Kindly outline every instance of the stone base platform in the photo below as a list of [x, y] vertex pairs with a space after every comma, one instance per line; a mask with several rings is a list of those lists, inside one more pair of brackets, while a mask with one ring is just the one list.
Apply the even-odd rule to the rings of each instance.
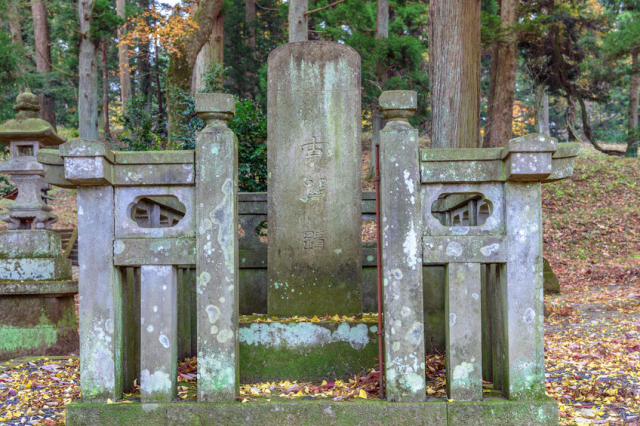
[[206, 424], [217, 425], [258, 424], [265, 426], [310, 425], [375, 425], [486, 426], [558, 425], [558, 404], [550, 398], [532, 401], [509, 401], [502, 399], [486, 399], [481, 402], [448, 402], [440, 400], [416, 403], [394, 403], [376, 400], [337, 402], [322, 400], [306, 401], [302, 400], [284, 401], [274, 398], [269, 402], [232, 403], [220, 404], [184, 402], [157, 404], [126, 403], [114, 404], [91, 404], [73, 403], [66, 408], [66, 425], [71, 426], [88, 426], [109, 425], [113, 426], [200, 425]]
[[240, 356], [240, 379], [242, 383], [251, 383], [265, 381], [296, 380], [302, 378], [309, 381], [317, 381], [353, 378], [355, 374], [367, 368], [372, 368], [377, 364], [378, 346], [377, 323], [362, 322], [358, 323], [336, 322], [294, 322], [290, 323], [273, 322], [269, 323], [241, 323], [239, 328]]
[[31, 355], [64, 355], [78, 350], [79, 343], [75, 310], [74, 296], [78, 291], [77, 281], [42, 281], [40, 282], [0, 282], [0, 361]]

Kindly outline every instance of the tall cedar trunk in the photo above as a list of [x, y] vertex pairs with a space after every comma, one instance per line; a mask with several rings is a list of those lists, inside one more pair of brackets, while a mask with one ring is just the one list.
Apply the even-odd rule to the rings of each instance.
[[[51, 73], [52, 69], [52, 63], [50, 45], [49, 29], [47, 17], [47, 10], [45, 0], [31, 0], [34, 32], [34, 44], [36, 52], [36, 68], [38, 73]], [[49, 83], [46, 83], [44, 91], [39, 94], [41, 109], [40, 114], [42, 118], [48, 122], [56, 129], [55, 107], [53, 98], [45, 93]]]
[[430, 52], [430, 80], [432, 115], [432, 135], [431, 148], [473, 148], [479, 146], [480, 104], [480, 0], [432, 0], [430, 5], [429, 28]]
[[306, 13], [308, 10], [308, 6], [309, 0], [289, 0], [289, 7], [288, 19], [289, 25], [289, 42], [308, 41], [308, 16]]
[[[138, 96], [143, 96], [145, 103], [145, 109], [150, 110], [152, 100], [150, 97], [151, 89], [150, 47], [150, 43], [148, 39], [139, 41], [138, 46], [138, 77], [139, 83], [138, 92]], [[149, 9], [150, 4], [149, 0], [140, 0], [139, 3], [140, 7], [144, 10]]]
[[167, 93], [168, 127], [170, 145], [172, 144], [173, 134], [179, 131], [181, 126], [188, 118], [184, 117], [184, 104], [176, 90], [186, 93], [190, 93], [194, 66], [202, 46], [209, 40], [221, 10], [224, 0], [201, 0], [194, 14], [194, 20], [199, 27], [184, 37], [184, 48], [180, 55], [172, 54], [169, 59], [169, 66], [167, 72]]
[[80, 138], [91, 140], [98, 141], [98, 118], [97, 116], [98, 106], [96, 51], [96, 45], [90, 40], [91, 14], [93, 0], [78, 0], [78, 6], [79, 26], [81, 37], [79, 52], [79, 61], [78, 65], [79, 83], [78, 115], [79, 123], [79, 132]]
[[247, 34], [245, 36], [245, 45], [255, 51], [256, 43], [256, 28], [255, 24], [256, 14], [256, 0], [245, 0], [245, 22], [247, 30]]
[[[129, 46], [124, 44], [118, 44], [118, 53], [119, 73], [121, 98], [123, 113], [126, 113], [126, 104], [131, 98], [132, 93], [131, 78], [131, 74], [129, 64]], [[116, 4], [118, 16], [123, 19], [125, 18], [125, 14], [126, 0], [117, 0]], [[117, 36], [120, 41], [126, 33], [126, 24], [125, 24], [117, 28]]]
[[534, 101], [535, 117], [536, 129], [538, 133], [544, 134], [550, 136], [549, 107], [549, 100], [547, 90], [545, 85], [539, 83], [535, 83], [535, 96]]
[[104, 134], [105, 138], [111, 139], [110, 125], [109, 116], [109, 104], [108, 89], [109, 85], [108, 76], [108, 66], [107, 43], [106, 41], [102, 41], [101, 46], [101, 54], [102, 76], [102, 90], [103, 112], [103, 124]]
[[211, 35], [209, 39], [204, 45], [198, 54], [193, 70], [192, 75], [191, 87], [192, 93], [198, 93], [204, 89], [204, 82], [202, 77], [211, 63], [223, 64], [224, 54], [224, 14], [220, 13], [215, 21]]
[[640, 140], [640, 136], [638, 133], [638, 113], [639, 101], [640, 79], [640, 49], [635, 49], [632, 53], [632, 73], [630, 79], [629, 109], [628, 114], [628, 140], [627, 155], [632, 155], [633, 152], [637, 152], [638, 146], [636, 143]]
[[[383, 118], [380, 112], [377, 97], [372, 104], [372, 130], [371, 155], [369, 173], [367, 177], [370, 179], [375, 175], [377, 149], [379, 141], [380, 130], [384, 127]], [[389, 28], [389, 0], [377, 0], [376, 28], [376, 39], [388, 38]], [[383, 64], [377, 63], [375, 69], [377, 79], [381, 86], [386, 82], [387, 78], [386, 69]]]
[[515, 34], [511, 29], [517, 20], [518, 1], [514, 0], [499, 0], [501, 25], [506, 32], [506, 37], [495, 44], [492, 50], [492, 59], [488, 111], [487, 124], [485, 130], [484, 147], [497, 147], [504, 146], [512, 136], [512, 126], [513, 108], [517, 67], [517, 40]]
[[[19, 10], [18, 5], [18, 0], [11, 0], [8, 5], [7, 17], [9, 22], [9, 26], [12, 39], [12, 44], [19, 48], [21, 50], [23, 48], [23, 44], [22, 31], [21, 27]], [[20, 76], [24, 77], [26, 73], [26, 69], [24, 63], [21, 62], [19, 65]], [[23, 90], [23, 86], [19, 85], [20, 92]]]
[[573, 96], [567, 96], [567, 101], [568, 105], [565, 114], [565, 122], [568, 134], [567, 141], [580, 141], [581, 139], [577, 130], [575, 126], [575, 121], [577, 112]]

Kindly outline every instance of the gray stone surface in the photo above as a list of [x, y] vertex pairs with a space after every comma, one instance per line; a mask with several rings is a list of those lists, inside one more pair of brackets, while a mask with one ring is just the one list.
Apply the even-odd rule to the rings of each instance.
[[268, 305], [269, 315], [320, 315], [331, 314], [352, 315], [361, 311], [362, 250], [361, 229], [360, 57], [355, 50], [342, 44], [316, 41], [286, 44], [270, 53], [268, 64], [268, 138], [270, 142], [268, 151], [269, 199], [269, 274]]
[[419, 163], [418, 159], [419, 143], [418, 132], [407, 121], [417, 102], [417, 92], [384, 92], [385, 105], [393, 104], [393, 109], [381, 109], [388, 122], [380, 134], [380, 176], [382, 244], [384, 248], [382, 254], [383, 295], [384, 299], [386, 396], [390, 401], [425, 401], [425, 352], [422, 278], [421, 209], [419, 193]]
[[113, 265], [114, 205], [114, 189], [109, 186], [82, 186], [77, 189], [79, 250], [79, 286], [80, 300], [79, 307], [81, 392], [84, 401], [106, 402], [107, 399], [117, 400], [121, 397], [123, 388], [122, 371], [123, 336], [122, 331], [122, 283], [120, 271]]
[[231, 95], [221, 94], [201, 94], [196, 97], [198, 105], [218, 105], [220, 110], [198, 109], [198, 113], [208, 124], [198, 135], [196, 141], [196, 186], [195, 201], [198, 206], [196, 217], [197, 241], [197, 285], [198, 363], [198, 401], [203, 402], [232, 402], [238, 393], [239, 362], [238, 345], [239, 284], [237, 202], [237, 171], [238, 167], [237, 138], [226, 125], [226, 121], [232, 116]]
[[505, 184], [505, 207], [506, 230], [509, 249], [508, 262], [506, 266], [502, 283], [503, 323], [506, 328], [503, 334], [503, 341], [505, 357], [503, 363], [503, 393], [510, 399], [534, 399], [544, 395], [544, 358], [542, 242], [541, 184], [537, 182], [524, 183], [509, 182]]
[[27, 258], [58, 258], [62, 256], [60, 233], [48, 230], [15, 230], [0, 233], [0, 258], [4, 259]]
[[176, 267], [170, 265], [154, 266], [142, 265], [141, 270], [141, 316], [140, 321], [141, 339], [140, 343], [141, 363], [140, 389], [141, 395], [141, 402], [170, 402], [176, 395], [178, 350], [178, 315], [177, 310], [178, 280]]
[[482, 349], [481, 326], [481, 265], [477, 263], [449, 263], [447, 267], [447, 288], [445, 308], [447, 348], [446, 355], [446, 373], [447, 393], [448, 399], [467, 401], [482, 400]]

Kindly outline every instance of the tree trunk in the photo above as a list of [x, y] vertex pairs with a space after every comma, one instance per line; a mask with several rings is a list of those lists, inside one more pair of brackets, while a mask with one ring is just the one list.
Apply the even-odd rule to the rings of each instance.
[[309, 0], [289, 0], [289, 7], [288, 19], [289, 25], [289, 42], [308, 41], [308, 15], [305, 14], [308, 10], [308, 4]]
[[[119, 74], [120, 84], [120, 89], [123, 115], [126, 113], [126, 104], [131, 98], [132, 93], [130, 68], [129, 63], [129, 46], [118, 44], [118, 51]], [[117, 5], [117, 13], [120, 18], [125, 18], [125, 12], [126, 0], [117, 0], [116, 7]], [[126, 24], [125, 24], [117, 28], [117, 36], [120, 41], [126, 33]]]
[[[149, 50], [150, 43], [148, 39], [138, 41], [138, 64], [137, 68], [138, 74], [138, 81], [139, 83], [137, 92], [138, 96], [143, 96], [146, 110], [149, 111], [151, 106], [151, 102], [150, 93], [152, 93], [151, 89], [150, 60], [150, 48]], [[150, 0], [140, 0], [138, 3], [143, 10], [148, 10], [150, 5]]]
[[[12, 39], [12, 44], [21, 49], [23, 48], [23, 44], [22, 31], [21, 27], [19, 10], [18, 5], [18, 0], [11, 0], [8, 5], [7, 16], [8, 18], [10, 31]], [[20, 76], [24, 77], [26, 73], [26, 68], [24, 63], [20, 62], [19, 66]], [[19, 84], [19, 90], [22, 92], [23, 88], [22, 84]]]
[[485, 130], [484, 147], [500, 147], [505, 145], [512, 137], [513, 108], [517, 67], [517, 39], [512, 28], [517, 19], [518, 0], [499, 0], [500, 10], [501, 26], [508, 33], [504, 40], [497, 41], [492, 50], [491, 87], [489, 92], [487, 124]]
[[[372, 134], [370, 166], [367, 178], [370, 179], [374, 177], [376, 173], [376, 158], [379, 141], [379, 134], [384, 125], [382, 115], [379, 109], [378, 100], [375, 98], [372, 106]], [[376, 39], [388, 38], [389, 28], [388, 30], [389, 16], [389, 0], [377, 0], [376, 29]], [[376, 64], [375, 70], [377, 79], [381, 86], [385, 83], [387, 79], [386, 70], [382, 64]]]
[[537, 132], [545, 135], [550, 136], [549, 107], [549, 100], [547, 90], [545, 85], [539, 83], [535, 83], [535, 96], [534, 100], [535, 120]]
[[[36, 68], [38, 73], [50, 73], [52, 70], [52, 64], [50, 46], [49, 28], [47, 17], [47, 12], [45, 0], [31, 0], [34, 32], [34, 44], [36, 52]], [[45, 91], [41, 92], [39, 96], [41, 107], [40, 113], [42, 118], [56, 128], [55, 108], [54, 99], [45, 93], [49, 83], [45, 83]]]
[[568, 135], [568, 141], [573, 142], [577, 141], [581, 141], [579, 134], [575, 126], [575, 121], [577, 112], [574, 100], [572, 96], [568, 95], [567, 100], [568, 105], [565, 114], [565, 124], [567, 129]]
[[255, 50], [256, 44], [256, 28], [255, 24], [256, 14], [256, 0], [245, 0], [245, 21], [247, 32], [245, 35], [245, 42], [246, 46], [251, 48], [252, 51]]
[[213, 28], [210, 38], [204, 45], [198, 54], [195, 64], [193, 68], [191, 84], [191, 89], [194, 94], [203, 91], [205, 85], [202, 77], [207, 70], [210, 64], [214, 63], [223, 64], [224, 54], [224, 14], [220, 13], [216, 19]]
[[104, 137], [110, 139], [111, 139], [110, 125], [109, 116], [109, 98], [108, 89], [109, 85], [108, 76], [108, 67], [107, 42], [102, 40], [101, 47], [102, 77], [102, 89], [103, 111], [103, 121]]
[[97, 92], [97, 80], [96, 47], [90, 38], [91, 14], [93, 0], [78, 0], [79, 29], [81, 34], [78, 69], [79, 79], [78, 117], [79, 121], [79, 132], [80, 138], [91, 140], [98, 141]]
[[185, 36], [183, 51], [181, 55], [172, 54], [169, 59], [169, 66], [167, 72], [167, 100], [169, 141], [171, 146], [172, 134], [179, 131], [181, 124], [185, 122], [185, 117], [183, 117], [184, 105], [178, 92], [190, 93], [194, 66], [201, 48], [209, 40], [220, 11], [225, 0], [201, 0], [194, 14], [194, 20], [199, 27]]
[[631, 53], [632, 63], [632, 73], [630, 77], [630, 86], [628, 120], [628, 145], [626, 155], [631, 156], [637, 156], [638, 146], [638, 141], [640, 141], [640, 129], [638, 128], [639, 120], [638, 114], [640, 82], [640, 49], [636, 49]]
[[480, 105], [480, 0], [432, 0], [430, 5], [429, 28], [430, 52], [430, 80], [432, 115], [432, 148], [474, 148], [479, 146]]

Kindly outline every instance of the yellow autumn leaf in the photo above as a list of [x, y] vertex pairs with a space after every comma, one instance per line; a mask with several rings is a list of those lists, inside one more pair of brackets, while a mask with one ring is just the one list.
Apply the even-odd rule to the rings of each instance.
[[314, 316], [311, 320], [311, 322], [320, 322], [320, 319], [316, 316], [318, 315], [314, 315]]
[[321, 385], [322, 386], [328, 385], [327, 384], [326, 379], [325, 381], [324, 379]]
[[366, 398], [368, 397], [366, 391], [364, 389], [360, 389], [359, 391], [358, 398], [368, 399]]
[[107, 403], [109, 404], [113, 404], [114, 403], [111, 399], [107, 399]]
[[337, 314], [332, 317], [330, 318], [334, 321], [340, 321], [340, 318]]

